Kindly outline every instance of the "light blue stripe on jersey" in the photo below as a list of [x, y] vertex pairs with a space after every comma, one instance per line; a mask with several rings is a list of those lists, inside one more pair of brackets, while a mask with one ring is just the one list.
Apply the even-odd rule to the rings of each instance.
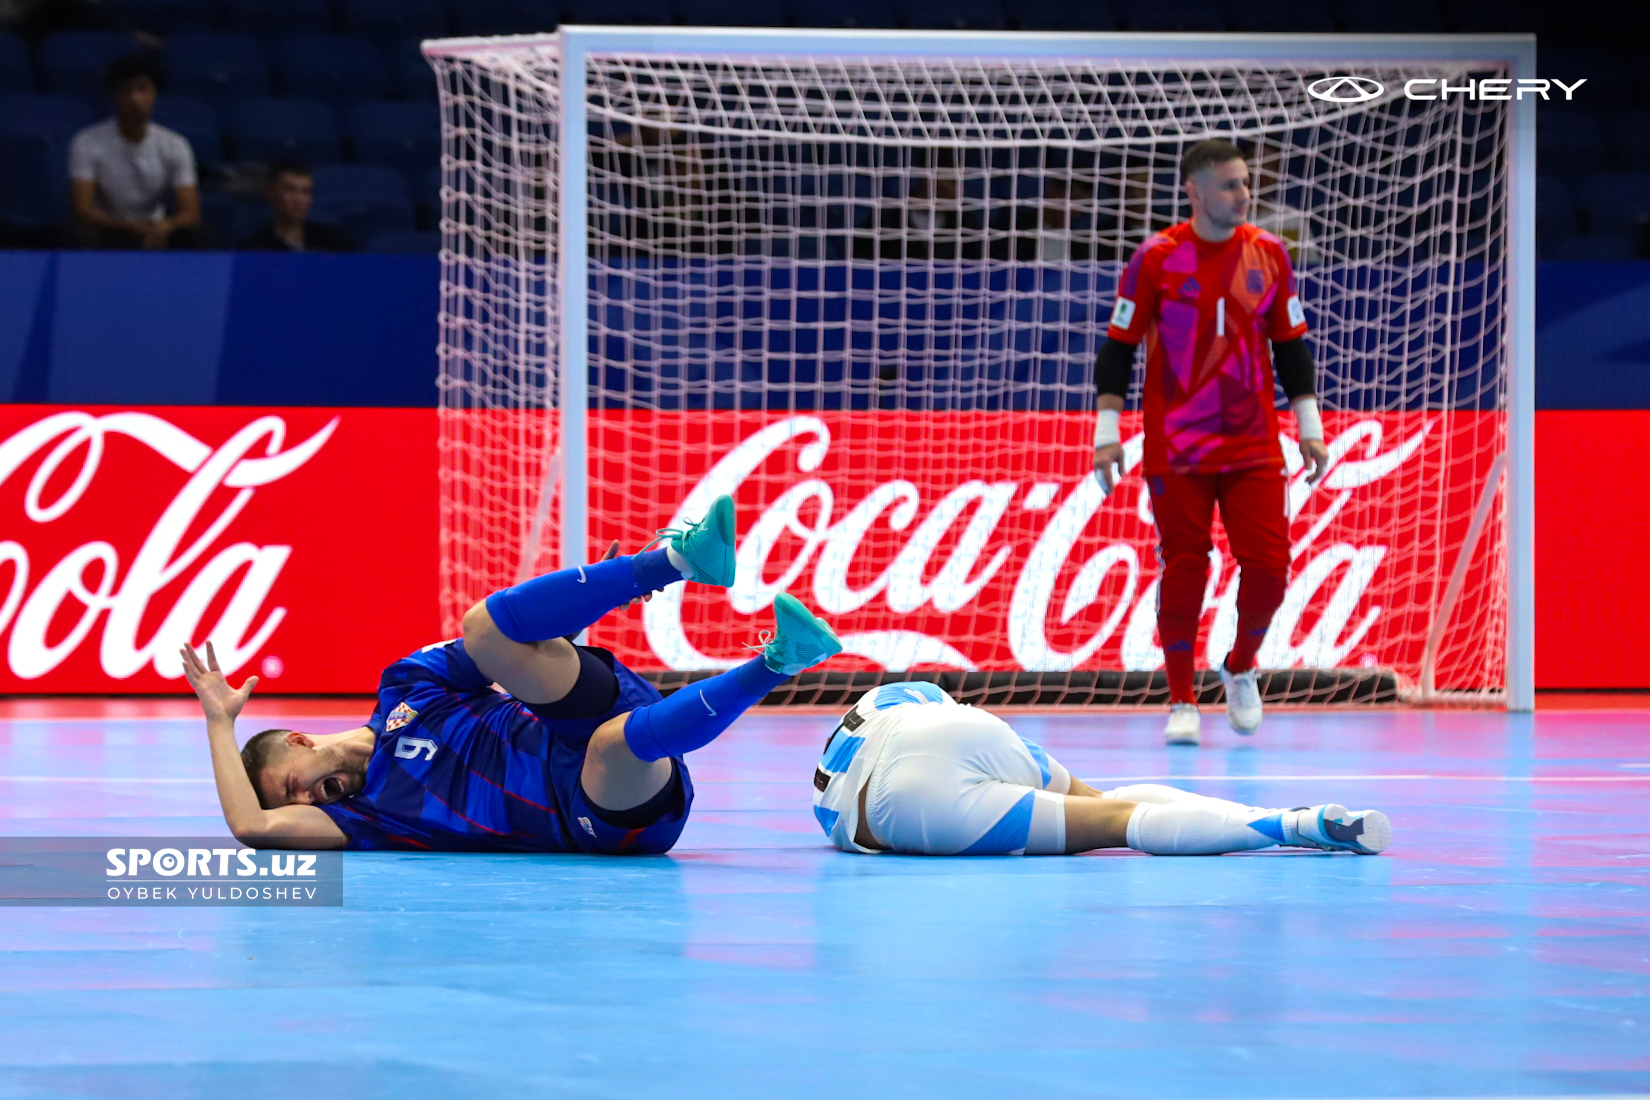
[[946, 698], [945, 693], [934, 683], [919, 681], [914, 681], [885, 685], [878, 689], [873, 704], [875, 709], [879, 710], [908, 703], [942, 703]]
[[863, 737], [839, 734], [821, 765], [824, 770], [836, 774], [846, 770], [865, 741]]
[[1039, 745], [1028, 740], [1022, 736], [1021, 739], [1038, 765], [1041, 773], [1043, 787], [1046, 788], [1052, 779], [1052, 773], [1046, 751]]
[[1027, 843], [1032, 819], [1034, 792], [1027, 792], [985, 835], [959, 854], [964, 856], [975, 855], [1006, 854], [1023, 850]]
[[840, 815], [839, 812], [817, 805], [814, 808], [814, 813], [828, 837], [831, 833]]

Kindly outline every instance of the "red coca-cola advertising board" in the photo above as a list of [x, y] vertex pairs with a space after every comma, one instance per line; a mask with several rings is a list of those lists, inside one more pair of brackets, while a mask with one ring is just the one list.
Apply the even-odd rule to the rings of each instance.
[[[739, 580], [729, 592], [677, 586], [597, 626], [592, 637], [638, 667], [705, 668], [733, 663], [768, 622], [773, 595], [788, 590], [827, 614], [847, 646], [838, 666], [876, 669], [1150, 669], [1162, 666], [1155, 633], [1155, 532], [1143, 482], [1138, 415], [1123, 418], [1127, 479], [1109, 499], [1089, 473], [1092, 415], [1030, 412], [609, 413], [592, 414], [590, 483], [593, 542], [618, 537], [631, 547], [701, 511], [720, 493], [732, 493], [740, 510]], [[1319, 486], [1308, 486], [1295, 444], [1285, 438], [1294, 562], [1291, 586], [1259, 659], [1265, 667], [1383, 666], [1417, 680], [1435, 617], [1446, 613], [1449, 625], [1436, 641], [1439, 688], [1500, 687], [1505, 584], [1498, 579], [1500, 499], [1492, 482], [1501, 424], [1494, 414], [1419, 411], [1393, 414], [1330, 413], [1325, 417], [1332, 469]], [[1218, 662], [1235, 635], [1236, 564], [1218, 533], [1199, 662]], [[1460, 583], [1448, 594], [1445, 581], [1466, 552]], [[1468, 538], [1479, 509], [1481, 536]]]
[[224, 667], [264, 677], [264, 691], [322, 693], [371, 691], [388, 661], [438, 637], [436, 420], [434, 410], [192, 407], [58, 407], [0, 405], [0, 692], [176, 692], [184, 689], [176, 653], [177, 639], [214, 640]]

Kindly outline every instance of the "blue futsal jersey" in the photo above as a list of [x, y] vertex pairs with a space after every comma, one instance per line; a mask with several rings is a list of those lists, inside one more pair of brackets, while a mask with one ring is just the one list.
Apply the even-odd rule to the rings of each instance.
[[390, 665], [380, 678], [375, 709], [367, 724], [377, 738], [361, 792], [321, 808], [345, 834], [347, 849], [543, 852], [576, 851], [619, 853], [667, 850], [684, 824], [692, 785], [678, 760], [684, 793], [679, 811], [645, 829], [617, 830], [593, 814], [578, 782], [589, 737], [604, 720], [660, 699], [654, 687], [617, 662], [619, 696], [610, 712], [588, 719], [553, 721], [542, 720], [515, 698], [494, 688], [466, 652], [462, 640], [427, 648]]

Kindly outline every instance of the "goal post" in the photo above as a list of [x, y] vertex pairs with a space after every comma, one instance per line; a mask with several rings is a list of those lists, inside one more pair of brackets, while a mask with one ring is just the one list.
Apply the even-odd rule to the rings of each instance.
[[[1256, 221], [1290, 246], [1307, 311], [1335, 468], [1316, 491], [1306, 486], [1290, 439], [1293, 585], [1261, 655], [1272, 698], [1460, 700], [1533, 706], [1534, 99], [1406, 98], [1407, 81], [1533, 77], [1530, 37], [920, 33], [571, 26], [547, 36], [426, 42], [441, 88], [444, 137], [442, 339], [443, 617], [452, 626], [469, 602], [531, 570], [591, 561], [616, 537], [630, 548], [729, 490], [741, 506], [740, 583], [730, 592], [677, 588], [599, 625], [591, 636], [634, 666], [679, 681], [733, 663], [786, 585], [824, 611], [849, 641], [847, 657], [794, 698], [825, 701], [878, 678], [935, 677], [995, 702], [1146, 701], [1161, 693], [1149, 506], [1137, 474], [1107, 501], [1086, 474], [1094, 402], [1088, 375], [1122, 264], [1149, 232], [1187, 216], [1173, 167], [1186, 143], [1220, 135], [1251, 149]], [[1218, 538], [1198, 663], [1211, 665], [1231, 642], [1236, 567]], [[1307, 85], [1347, 74], [1381, 87], [1365, 100], [1313, 98]], [[1139, 463], [1138, 414], [1124, 413], [1130, 460]]]

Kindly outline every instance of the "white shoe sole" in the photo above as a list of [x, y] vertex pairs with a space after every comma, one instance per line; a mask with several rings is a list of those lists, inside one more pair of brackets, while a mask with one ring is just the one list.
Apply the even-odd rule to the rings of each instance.
[[[1364, 855], [1377, 855], [1390, 846], [1392, 835], [1390, 821], [1383, 812], [1376, 810], [1361, 811], [1354, 813], [1339, 805], [1333, 804], [1324, 807], [1320, 816], [1320, 827], [1330, 840], [1330, 850], [1346, 851]], [[1359, 820], [1364, 828], [1353, 838], [1341, 840], [1334, 838], [1324, 823], [1330, 820], [1345, 823]]]
[[1230, 727], [1241, 736], [1251, 736], [1260, 728], [1262, 717], [1261, 713], [1256, 714], [1253, 724], [1245, 725], [1238, 720], [1229, 701], [1233, 694], [1233, 685], [1236, 678], [1222, 666], [1219, 671], [1228, 702], [1226, 709], [1226, 714]]

